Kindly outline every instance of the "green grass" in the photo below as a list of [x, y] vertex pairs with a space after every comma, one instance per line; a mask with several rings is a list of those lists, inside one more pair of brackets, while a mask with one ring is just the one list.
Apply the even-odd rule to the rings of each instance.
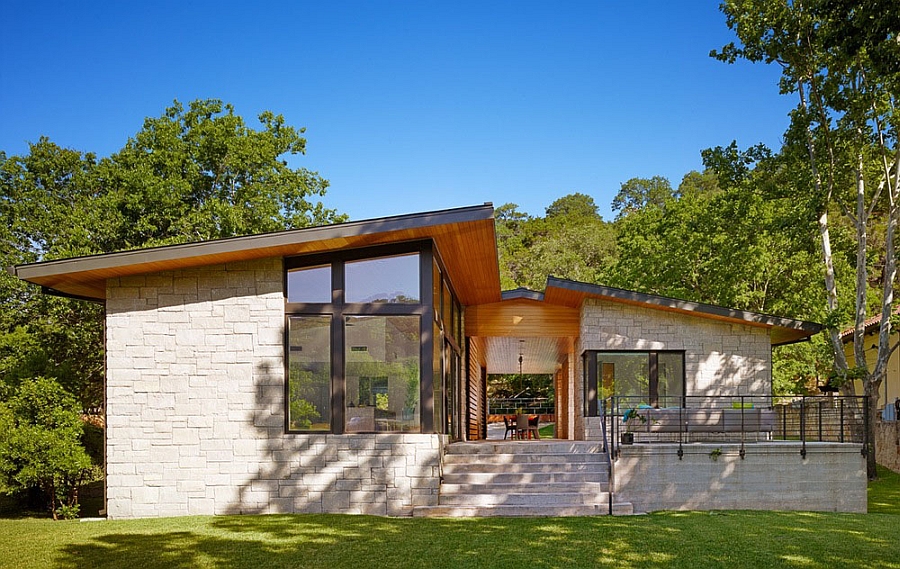
[[193, 517], [127, 521], [55, 522], [45, 519], [0, 519], [0, 567], [128, 568], [249, 567], [357, 568], [425, 568], [512, 567], [534, 569], [554, 567], [608, 567], [619, 569], [642, 567], [700, 568], [705, 567], [900, 568], [900, 475], [883, 469], [880, 480], [869, 487], [869, 515], [794, 512], [665, 512], [629, 517], [507, 519], [421, 519], [331, 515], [292, 515]]
[[554, 424], [545, 424], [547, 425], [540, 426], [538, 430], [539, 434], [542, 439], [547, 438], [551, 439], [555, 437], [555, 428]]
[[[900, 516], [900, 475], [878, 464], [878, 480], [868, 484], [868, 513], [889, 514]], [[896, 523], [900, 523], [899, 517]]]

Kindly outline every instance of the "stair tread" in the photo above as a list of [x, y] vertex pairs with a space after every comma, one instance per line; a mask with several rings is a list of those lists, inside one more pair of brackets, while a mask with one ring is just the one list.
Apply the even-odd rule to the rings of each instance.
[[[582, 506], [576, 505], [553, 506], [507, 505], [479, 506], [427, 506], [414, 508], [413, 513], [415, 517], [518, 517], [552, 517], [608, 515], [609, 511], [607, 504]], [[613, 509], [614, 514], [621, 510], [623, 514], [628, 508], [623, 504], [614, 504]]]
[[[448, 446], [444, 456], [442, 481], [437, 506], [414, 508], [414, 515], [442, 517], [483, 516], [583, 516], [609, 514], [608, 458], [601, 443], [576, 441], [491, 441], [474, 443], [454, 443]], [[630, 504], [613, 504], [613, 513], [631, 513], [633, 509]]]

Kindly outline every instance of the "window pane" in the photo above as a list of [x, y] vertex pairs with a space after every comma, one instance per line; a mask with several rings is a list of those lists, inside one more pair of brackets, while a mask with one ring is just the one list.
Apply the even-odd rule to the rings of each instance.
[[287, 289], [288, 303], [331, 303], [332, 297], [331, 268], [329, 264], [324, 266], [312, 267], [290, 270], [287, 274]]
[[600, 376], [598, 383], [602, 396], [610, 386], [616, 396], [625, 397], [619, 402], [622, 407], [634, 407], [641, 404], [649, 404], [649, 354], [645, 352], [636, 352], [632, 353], [597, 353], [597, 369]]
[[682, 405], [684, 392], [684, 371], [683, 354], [679, 353], [658, 353], [658, 402], [660, 407], [678, 407]]
[[433, 419], [434, 431], [437, 433], [444, 433], [444, 408], [443, 385], [443, 346], [444, 342], [439, 327], [436, 322], [433, 326], [433, 393]]
[[346, 432], [418, 432], [420, 428], [420, 362], [420, 333], [418, 316], [351, 316], [345, 318], [345, 402]]
[[433, 262], [433, 284], [432, 282], [433, 289], [432, 293], [433, 295], [433, 305], [434, 319], [439, 320], [441, 305], [441, 297], [442, 283], [440, 271], [436, 262]]
[[442, 315], [442, 321], [444, 333], [449, 336], [453, 336], [452, 318], [451, 314], [452, 308], [452, 299], [449, 288], [445, 280], [443, 286]]
[[289, 399], [288, 412], [289, 430], [331, 431], [331, 367], [330, 316], [297, 316], [289, 318]]
[[419, 283], [419, 255], [415, 253], [406, 255], [348, 262], [345, 265], [345, 301], [349, 303], [420, 303]]

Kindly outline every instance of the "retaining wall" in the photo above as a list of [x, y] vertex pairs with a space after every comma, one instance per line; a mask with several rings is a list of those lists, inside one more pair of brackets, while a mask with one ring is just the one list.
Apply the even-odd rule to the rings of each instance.
[[900, 421], [883, 421], [879, 419], [876, 423], [875, 427], [876, 447], [876, 457], [878, 463], [896, 472], [900, 472]]
[[801, 456], [799, 443], [790, 442], [748, 443], [744, 459], [739, 456], [740, 444], [684, 444], [684, 456], [679, 460], [677, 444], [661, 443], [657, 444], [622, 446], [620, 457], [614, 463], [614, 473], [616, 501], [633, 503], [635, 511], [740, 509], [845, 512], [866, 512], [867, 505], [865, 460], [861, 453], [861, 445], [833, 443], [807, 443], [806, 459]]

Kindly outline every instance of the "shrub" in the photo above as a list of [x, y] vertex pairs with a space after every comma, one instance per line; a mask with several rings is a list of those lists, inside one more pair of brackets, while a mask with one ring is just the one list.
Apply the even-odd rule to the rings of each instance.
[[54, 519], [76, 517], [78, 510], [78, 490], [81, 485], [99, 478], [99, 468], [93, 465], [90, 458], [82, 445], [83, 425], [79, 406], [74, 397], [68, 393], [54, 380], [40, 377], [22, 381], [8, 402], [0, 402], [0, 490], [9, 493], [33, 487], [39, 488], [49, 501], [49, 509]]

